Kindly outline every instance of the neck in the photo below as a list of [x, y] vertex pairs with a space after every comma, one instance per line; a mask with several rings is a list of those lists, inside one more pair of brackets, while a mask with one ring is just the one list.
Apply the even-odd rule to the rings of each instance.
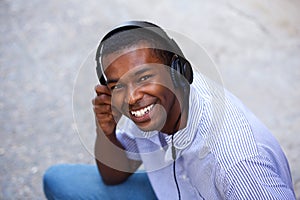
[[179, 123], [181, 119], [181, 112], [180, 112], [178, 117], [176, 121], [174, 126], [174, 130], [172, 131], [173, 133], [177, 132], [180, 126], [180, 123]]
[[[184, 98], [179, 102], [177, 98], [175, 98], [172, 108], [173, 112], [169, 114], [172, 120], [171, 120], [165, 130], [161, 130], [165, 133], [170, 135], [174, 135], [176, 132], [185, 127], [186, 127], [188, 117], [189, 103], [189, 98]], [[183, 95], [179, 95], [177, 96], [181, 96]]]

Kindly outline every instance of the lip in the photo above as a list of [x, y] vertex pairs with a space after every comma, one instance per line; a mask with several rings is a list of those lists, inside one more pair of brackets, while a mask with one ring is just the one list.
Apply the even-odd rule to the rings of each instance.
[[132, 110], [129, 111], [129, 113], [131, 117], [132, 120], [136, 123], [141, 123], [146, 122], [150, 120], [151, 120], [151, 118], [150, 116], [152, 112], [154, 107], [155, 107], [155, 103], [151, 103], [153, 104], [150, 104], [144, 107], [138, 109]]

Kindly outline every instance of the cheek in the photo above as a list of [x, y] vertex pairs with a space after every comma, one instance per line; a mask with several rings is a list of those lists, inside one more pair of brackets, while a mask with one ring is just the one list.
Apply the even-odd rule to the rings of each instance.
[[173, 94], [175, 93], [175, 90], [173, 82], [169, 74], [163, 73], [157, 78], [157, 79], [153, 81], [148, 85], [147, 86], [147, 90], [148, 90], [155, 94], [162, 96], [169, 95], [170, 93]]
[[116, 108], [116, 109], [120, 111], [122, 106], [123, 100], [123, 99], [120, 95], [116, 95], [112, 94], [111, 102], [112, 106]]
[[149, 95], [155, 96], [161, 100], [163, 104], [172, 100], [174, 96], [174, 89], [172, 87], [168, 87], [167, 85], [156, 84], [151, 86], [150, 85], [147, 89]]

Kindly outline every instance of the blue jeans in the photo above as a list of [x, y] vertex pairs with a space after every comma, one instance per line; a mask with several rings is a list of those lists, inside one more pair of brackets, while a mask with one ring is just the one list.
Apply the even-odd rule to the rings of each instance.
[[110, 186], [104, 184], [96, 166], [97, 165], [71, 164], [63, 164], [57, 165], [51, 167], [45, 172], [43, 180], [44, 192], [47, 199], [51, 200], [64, 199], [62, 200], [71, 199], [75, 200], [80, 199], [88, 200], [95, 199], [99, 200], [104, 199], [131, 199], [157, 199], [152, 188], [147, 176], [145, 173], [136, 173], [131, 176], [127, 181], [123, 183], [118, 185]]

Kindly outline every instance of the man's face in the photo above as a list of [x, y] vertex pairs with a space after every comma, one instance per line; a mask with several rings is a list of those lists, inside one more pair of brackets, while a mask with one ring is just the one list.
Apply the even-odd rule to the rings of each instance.
[[172, 132], [178, 116], [173, 114], [176, 113], [181, 109], [174, 93], [175, 90], [170, 76], [169, 67], [160, 63], [162, 63], [148, 47], [146, 43], [140, 43], [117, 53], [113, 53], [103, 57], [103, 61], [105, 68], [105, 72], [107, 79], [108, 86], [111, 90], [112, 94], [112, 106], [116, 108], [121, 113], [131, 119], [138, 127], [144, 131], [158, 130], [167, 133]]

